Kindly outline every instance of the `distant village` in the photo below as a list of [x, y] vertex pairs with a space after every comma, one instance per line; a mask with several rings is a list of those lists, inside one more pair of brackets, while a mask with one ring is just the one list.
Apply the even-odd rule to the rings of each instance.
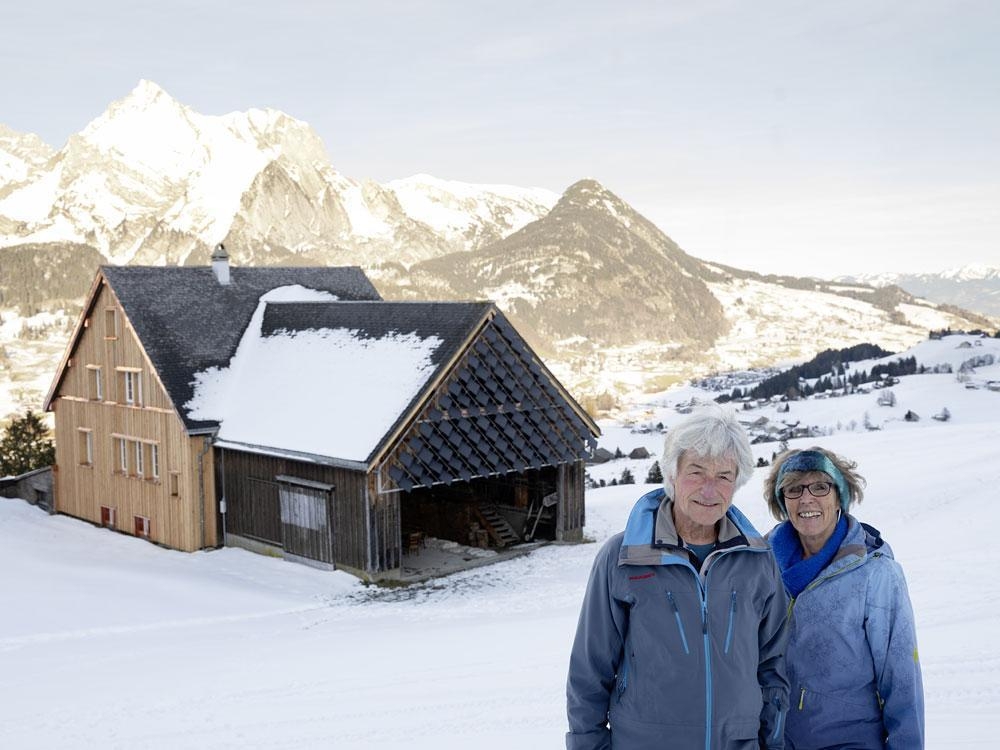
[[[808, 362], [784, 370], [774, 367], [726, 372], [690, 380], [690, 385], [718, 394], [714, 399], [717, 403], [729, 403], [747, 414], [739, 420], [747, 430], [753, 444], [785, 442], [796, 438], [821, 437], [829, 430], [788, 418], [773, 419], [763, 415], [755, 416], [751, 413], [764, 407], [774, 407], [777, 414], [790, 414], [792, 402], [811, 399], [818, 400], [878, 392], [877, 406], [896, 407], [896, 396], [892, 389], [903, 375], [927, 373], [953, 373], [967, 390], [983, 389], [1000, 393], [1000, 381], [976, 378], [976, 369], [994, 364], [996, 360], [992, 353], [975, 354], [976, 349], [989, 334], [981, 330], [965, 331], [929, 331], [928, 339], [937, 341], [948, 335], [979, 335], [979, 339], [964, 339], [956, 348], [969, 350], [969, 357], [956, 369], [947, 364], [928, 367], [918, 364], [914, 357], [902, 358], [873, 366], [870, 370], [857, 369], [856, 363], [866, 360], [890, 358], [893, 354], [871, 344], [862, 344], [846, 349], [824, 351]], [[620, 458], [645, 459], [651, 456], [645, 448], [639, 447], [626, 454], [599, 446], [589, 457], [587, 464], [600, 464]], [[692, 397], [673, 406], [679, 414], [688, 414], [698, 405], [700, 399]], [[666, 431], [663, 423], [635, 425], [632, 432], [644, 434]], [[928, 416], [934, 420], [947, 421], [952, 417], [947, 407]], [[908, 409], [902, 418], [909, 422], [919, 421], [922, 416]], [[646, 482], [656, 481], [661, 468], [655, 464]], [[629, 473], [613, 483], [627, 483], [635, 478]], [[863, 427], [868, 430], [879, 430], [866, 418]], [[1000, 331], [992, 336], [1000, 338]]]

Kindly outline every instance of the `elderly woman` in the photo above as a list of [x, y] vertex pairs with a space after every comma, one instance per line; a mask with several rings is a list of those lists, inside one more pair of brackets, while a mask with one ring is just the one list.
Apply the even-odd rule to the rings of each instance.
[[818, 750], [822, 748], [917, 750], [924, 747], [923, 692], [912, 611], [902, 570], [878, 531], [848, 514], [851, 505], [862, 500], [864, 481], [854, 470], [857, 464], [817, 446], [808, 450], [793, 450], [776, 457], [763, 489], [771, 512], [781, 522], [768, 535], [790, 598], [786, 666], [793, 701], [784, 726], [787, 750]]
[[784, 624], [787, 604], [778, 569], [766, 543], [731, 502], [736, 489], [747, 481], [754, 467], [747, 434], [731, 412], [709, 404], [668, 431], [662, 465], [666, 485], [639, 498], [623, 531], [610, 538], [598, 553], [589, 580], [571, 656], [567, 685], [568, 749], [573, 750], [700, 748], [751, 750], [784, 748], [782, 721], [788, 706], [788, 687], [783, 670]]

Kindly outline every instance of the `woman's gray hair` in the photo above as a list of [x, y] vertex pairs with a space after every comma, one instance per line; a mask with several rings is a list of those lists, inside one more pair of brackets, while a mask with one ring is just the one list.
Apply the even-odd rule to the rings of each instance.
[[715, 459], [732, 459], [736, 465], [735, 488], [739, 488], [749, 480], [754, 468], [752, 452], [747, 433], [737, 420], [734, 412], [715, 403], [709, 403], [699, 407], [683, 421], [667, 430], [661, 465], [668, 494], [672, 494], [672, 485], [677, 473], [678, 465], [684, 453], [689, 450], [704, 458]]

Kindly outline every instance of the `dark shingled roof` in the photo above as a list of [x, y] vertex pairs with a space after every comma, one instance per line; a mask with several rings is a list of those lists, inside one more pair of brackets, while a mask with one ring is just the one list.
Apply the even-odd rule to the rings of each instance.
[[345, 329], [353, 331], [358, 339], [380, 339], [392, 334], [414, 334], [423, 339], [433, 336], [443, 340], [431, 359], [436, 364], [449, 361], [462, 343], [472, 332], [472, 327], [482, 319], [493, 304], [486, 302], [395, 302], [387, 301], [338, 303], [318, 301], [314, 302], [276, 302], [269, 302], [265, 310], [261, 334], [267, 336], [277, 333], [327, 329]]
[[213, 367], [225, 367], [229, 362], [263, 294], [278, 287], [296, 285], [333, 294], [342, 300], [380, 300], [380, 295], [359, 267], [230, 267], [230, 285], [220, 285], [210, 267], [103, 266], [101, 270], [122, 306], [189, 431], [215, 427], [216, 423], [188, 419], [184, 406], [193, 395], [194, 373]]

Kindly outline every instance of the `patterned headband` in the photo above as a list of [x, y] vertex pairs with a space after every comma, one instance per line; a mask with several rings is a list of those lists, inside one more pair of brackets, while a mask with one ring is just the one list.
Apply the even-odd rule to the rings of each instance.
[[805, 450], [790, 456], [780, 467], [775, 483], [775, 498], [783, 511], [787, 514], [781, 488], [781, 483], [784, 476], [791, 471], [806, 472], [822, 472], [828, 475], [833, 481], [838, 491], [839, 500], [842, 511], [846, 513], [850, 504], [851, 496], [849, 487], [842, 473], [826, 455], [818, 451], [810, 450]]

